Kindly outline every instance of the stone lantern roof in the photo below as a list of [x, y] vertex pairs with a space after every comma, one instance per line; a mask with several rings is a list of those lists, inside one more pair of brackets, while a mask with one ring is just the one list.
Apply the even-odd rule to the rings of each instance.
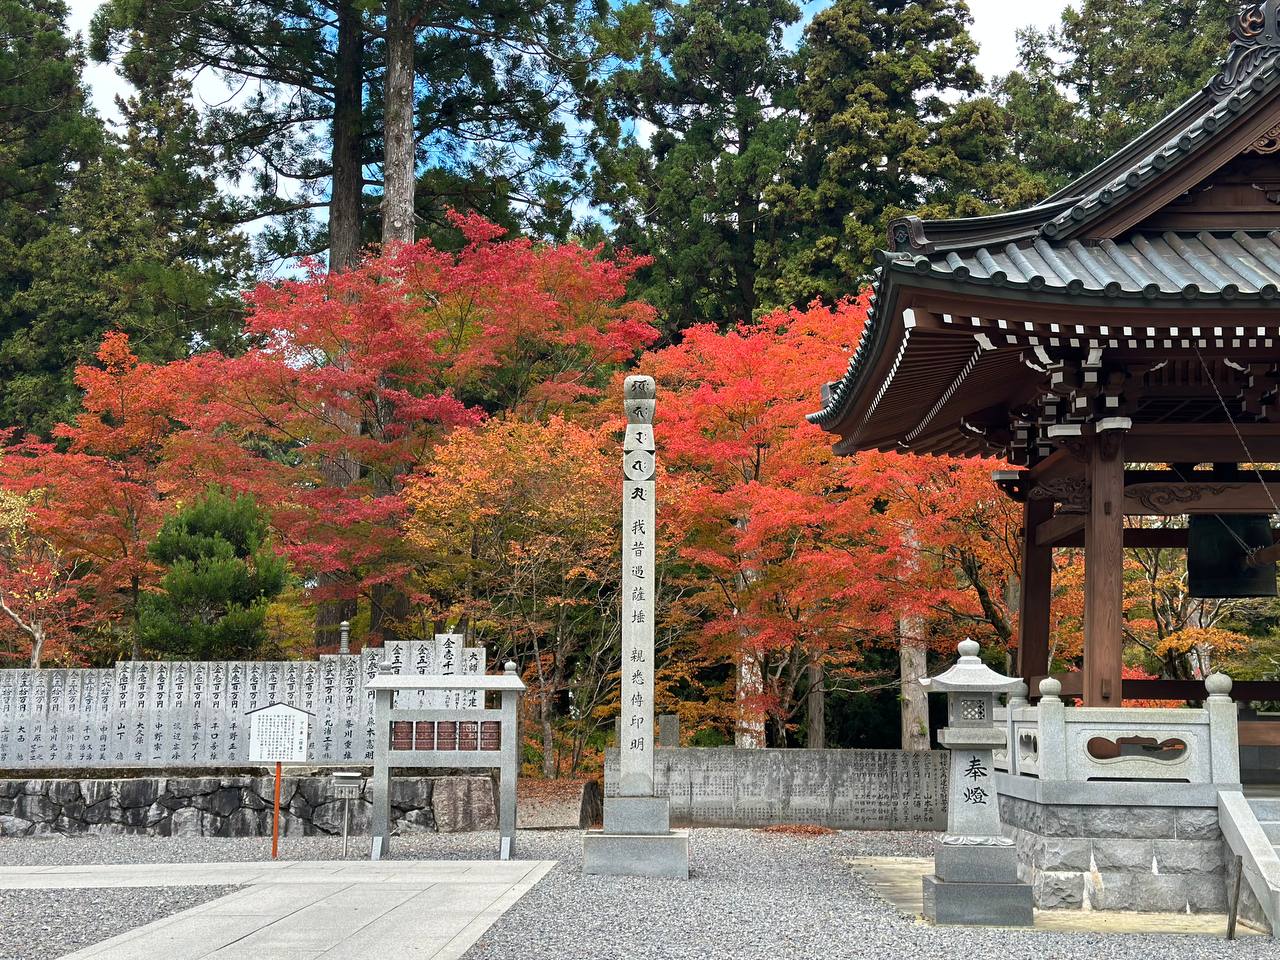
[[958, 643], [959, 661], [937, 677], [920, 679], [920, 683], [932, 692], [983, 693], [1013, 692], [1023, 684], [1020, 678], [1005, 676], [990, 669], [978, 658], [979, 644], [970, 638]]

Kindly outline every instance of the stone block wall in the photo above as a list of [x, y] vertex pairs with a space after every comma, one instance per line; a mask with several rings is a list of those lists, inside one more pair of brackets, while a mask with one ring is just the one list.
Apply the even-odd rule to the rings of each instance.
[[1217, 809], [1209, 807], [1119, 806], [1044, 803], [1002, 795], [999, 809], [1006, 834], [1016, 842], [1020, 879], [1033, 885], [1036, 906], [1041, 909], [1080, 909], [1183, 913], [1226, 913], [1228, 849], [1219, 828]]
[[[236, 837], [270, 835], [274, 778], [253, 776], [155, 777], [108, 779], [0, 779], [0, 836], [25, 836], [50, 833]], [[394, 777], [390, 788], [395, 832], [454, 832], [497, 829], [495, 782], [486, 776]], [[281, 831], [287, 835], [341, 835], [344, 802], [329, 799], [330, 779], [322, 776], [285, 777], [281, 786]], [[366, 793], [351, 803], [351, 835], [368, 835], [371, 806]]]

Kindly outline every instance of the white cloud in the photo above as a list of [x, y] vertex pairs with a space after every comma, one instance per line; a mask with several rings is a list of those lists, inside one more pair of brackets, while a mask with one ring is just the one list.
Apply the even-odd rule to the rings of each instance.
[[988, 79], [1008, 72], [1016, 66], [1016, 30], [1029, 26], [1044, 28], [1059, 23], [1063, 10], [1070, 4], [1064, 0], [967, 0], [974, 20], [970, 31], [979, 47], [977, 65], [984, 78]]
[[[122, 119], [115, 102], [116, 95], [127, 95], [130, 86], [117, 74], [113, 63], [99, 64], [89, 60], [86, 64], [84, 79], [93, 106], [104, 119], [113, 125]], [[80, 34], [87, 45], [89, 25], [93, 15], [100, 5], [101, 0], [68, 0], [69, 13], [67, 25], [70, 32]]]

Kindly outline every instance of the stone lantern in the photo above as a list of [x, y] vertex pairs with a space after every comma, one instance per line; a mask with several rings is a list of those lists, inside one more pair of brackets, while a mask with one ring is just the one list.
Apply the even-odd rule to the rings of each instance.
[[948, 694], [948, 726], [939, 732], [939, 742], [951, 752], [947, 832], [935, 846], [935, 874], [924, 877], [924, 906], [926, 918], [938, 923], [1009, 925], [1032, 925], [1032, 887], [1017, 881], [1017, 854], [1012, 840], [1002, 835], [992, 752], [1006, 745], [1007, 731], [994, 725], [995, 695], [1017, 691], [1022, 681], [996, 673], [979, 660], [979, 644], [967, 639], [958, 645], [959, 661], [939, 676], [920, 680], [927, 689]]

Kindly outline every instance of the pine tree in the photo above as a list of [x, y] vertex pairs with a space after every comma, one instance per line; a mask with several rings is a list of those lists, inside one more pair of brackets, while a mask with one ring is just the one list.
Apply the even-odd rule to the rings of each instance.
[[974, 65], [976, 47], [967, 30], [971, 17], [963, 0], [838, 0], [811, 20], [799, 54], [804, 72], [797, 91], [801, 119], [795, 162], [789, 175], [769, 193], [770, 203], [780, 227], [773, 257], [780, 263], [775, 300], [803, 304], [815, 296], [831, 299], [856, 292], [870, 274], [872, 251], [884, 245], [888, 219], [906, 213], [975, 215], [1000, 206], [1017, 206], [1042, 194], [1042, 187], [1026, 179], [1011, 159], [1007, 144], [1007, 119], [990, 100], [956, 101], [981, 89], [981, 79]]
[[784, 45], [784, 31], [800, 19], [800, 9], [790, 0], [691, 0], [657, 5], [647, 37], [601, 89], [604, 113], [614, 115], [597, 126], [595, 200], [616, 226], [614, 242], [655, 257], [655, 263], [639, 280], [636, 291], [658, 307], [672, 331], [707, 321], [723, 326], [752, 321], [761, 305], [758, 292], [759, 252], [769, 223], [762, 205], [764, 193], [785, 163], [794, 134], [794, 56]]
[[268, 523], [251, 496], [232, 497], [213, 489], [183, 510], [168, 518], [148, 548], [149, 558], [167, 568], [156, 592], [143, 595], [139, 605], [139, 630], [143, 643], [154, 651], [201, 660], [246, 658], [260, 655], [266, 639], [265, 618], [269, 602], [281, 593], [287, 582], [286, 566], [266, 542]]
[[1064, 10], [1061, 24], [1046, 31], [1028, 29], [1019, 34], [1019, 68], [994, 83], [995, 94], [1011, 114], [1016, 155], [1027, 169], [1046, 178], [1054, 189], [1083, 174], [1204, 86], [1225, 58], [1230, 18], [1240, 12], [1237, 0], [1086, 0]]

